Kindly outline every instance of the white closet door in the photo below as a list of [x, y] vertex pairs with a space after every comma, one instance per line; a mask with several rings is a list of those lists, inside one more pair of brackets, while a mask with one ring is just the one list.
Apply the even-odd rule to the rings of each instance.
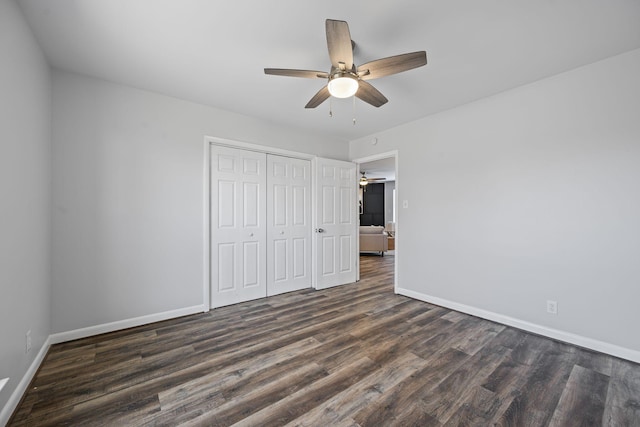
[[317, 210], [316, 215], [316, 288], [321, 289], [356, 281], [357, 219], [357, 191], [356, 164], [348, 162], [318, 158], [316, 165], [317, 178], [316, 183]]
[[301, 289], [311, 287], [311, 190], [310, 161], [267, 154], [267, 295], [270, 296]]
[[211, 307], [213, 308], [259, 298], [266, 296], [266, 224], [265, 220], [266, 208], [265, 198], [266, 188], [266, 154], [225, 147], [212, 146], [211, 151], [211, 290]]

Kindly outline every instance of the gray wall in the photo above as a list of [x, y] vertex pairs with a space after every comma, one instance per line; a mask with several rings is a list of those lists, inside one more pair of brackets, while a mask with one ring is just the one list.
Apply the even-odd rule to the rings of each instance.
[[54, 97], [53, 136], [53, 281], [52, 304], [53, 332], [61, 332], [199, 305], [203, 302], [203, 185], [204, 135], [215, 136], [341, 159], [348, 158], [348, 145], [341, 141], [328, 140], [303, 133], [278, 127], [266, 122], [177, 99], [56, 70], [53, 77]]
[[[49, 68], [43, 55], [14, 1], [0, 1], [0, 270], [0, 380], [9, 376], [9, 381], [0, 394], [0, 409], [5, 407], [9, 398], [33, 361], [50, 332], [50, 220], [51, 192], [50, 187], [51, 169], [50, 165], [51, 83]], [[32, 350], [25, 354], [25, 334], [29, 329], [32, 334]]]
[[[399, 192], [398, 285], [414, 293], [439, 299], [626, 349], [631, 356], [640, 359], [640, 310], [640, 115], [640, 49], [627, 53], [420, 120], [375, 135], [380, 143], [372, 147], [371, 136], [350, 142], [351, 159], [399, 149], [398, 186]], [[546, 300], [558, 301], [558, 316], [546, 314]], [[408, 200], [410, 206], [403, 210], [401, 201]]]

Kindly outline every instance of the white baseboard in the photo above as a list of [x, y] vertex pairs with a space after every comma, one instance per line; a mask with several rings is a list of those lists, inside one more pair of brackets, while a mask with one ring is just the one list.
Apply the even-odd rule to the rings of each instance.
[[9, 419], [20, 402], [30, 383], [44, 359], [51, 344], [51, 337], [49, 336], [44, 342], [38, 353], [15, 389], [9, 399], [0, 413], [0, 425], [4, 426], [8, 423]]
[[0, 426], [6, 425], [21, 399], [47, 353], [51, 345], [96, 335], [143, 325], [156, 322], [204, 312], [204, 305], [198, 305], [189, 307], [118, 321], [108, 323], [49, 335], [36, 357], [12, 394], [7, 403], [0, 413]]
[[636, 363], [640, 363], [640, 351], [634, 350], [560, 330], [555, 329], [532, 323], [519, 319], [492, 312], [475, 307], [428, 295], [418, 292], [401, 288], [397, 288], [395, 293], [422, 301], [440, 306], [513, 327], [561, 341], [631, 361]]
[[51, 344], [56, 344], [73, 340], [115, 331], [143, 325], [184, 316], [199, 313], [201, 313], [205, 310], [203, 305], [194, 306], [158, 313], [102, 324], [54, 334], [50, 335]]

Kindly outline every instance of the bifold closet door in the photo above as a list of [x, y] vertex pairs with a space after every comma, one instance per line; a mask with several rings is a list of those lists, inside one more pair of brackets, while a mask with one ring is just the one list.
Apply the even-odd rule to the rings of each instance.
[[311, 194], [311, 161], [273, 155], [267, 155], [267, 295], [269, 296], [311, 287]]
[[266, 291], [266, 154], [238, 149], [211, 145], [211, 181], [210, 185], [211, 217], [211, 289], [210, 304], [212, 308], [265, 297]]

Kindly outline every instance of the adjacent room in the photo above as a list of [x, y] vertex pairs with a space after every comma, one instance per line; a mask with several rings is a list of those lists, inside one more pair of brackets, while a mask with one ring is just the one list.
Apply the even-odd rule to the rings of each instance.
[[0, 426], [272, 425], [403, 426], [505, 425], [513, 426], [640, 426], [640, 117], [640, 2], [629, 0], [508, 1], [341, 1], [55, 0], [3, 0], [0, 9]]
[[391, 156], [367, 162], [359, 162], [360, 176], [358, 184], [359, 232], [359, 248], [360, 254], [367, 253], [376, 253], [383, 256], [387, 253], [395, 256], [395, 234], [397, 210], [397, 204], [395, 188], [396, 162], [396, 156]]

